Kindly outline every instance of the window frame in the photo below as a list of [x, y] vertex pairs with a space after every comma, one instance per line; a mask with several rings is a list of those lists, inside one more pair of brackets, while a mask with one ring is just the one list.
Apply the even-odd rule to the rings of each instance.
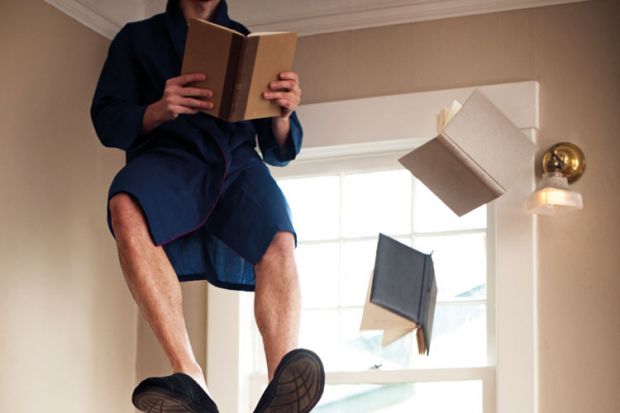
[[[480, 379], [483, 384], [483, 413], [538, 412], [538, 373], [536, 305], [536, 217], [523, 212], [522, 201], [534, 189], [534, 168], [530, 169], [501, 197], [489, 205], [487, 215], [487, 291], [495, 291], [487, 296], [487, 337], [488, 367], [433, 369], [374, 370], [359, 372], [328, 372], [327, 384], [384, 383], [446, 381]], [[453, 99], [464, 101], [474, 88], [454, 89], [314, 104], [300, 107], [299, 113], [304, 122], [306, 146], [310, 146], [288, 168], [271, 168], [274, 178], [330, 174], [329, 163], [341, 172], [344, 164], [367, 172], [393, 163], [398, 157], [428, 140], [433, 134], [435, 116], [440, 108], [448, 106]], [[222, 409], [237, 412], [247, 411], [250, 406], [249, 393], [261, 392], [267, 378], [252, 377], [253, 364], [248, 358], [249, 351], [240, 344], [251, 342], [251, 332], [244, 327], [251, 324], [252, 312], [248, 310], [248, 294], [225, 291], [209, 286], [208, 293], [207, 382]], [[538, 107], [539, 86], [537, 82], [520, 82], [479, 87], [531, 140], [535, 141], [538, 127]], [[319, 145], [331, 136], [339, 136], [338, 145]], [[415, 112], [409, 113], [408, 108], [416, 108]], [[418, 125], [412, 132], [411, 124]], [[320, 144], [312, 147], [313, 140]]]

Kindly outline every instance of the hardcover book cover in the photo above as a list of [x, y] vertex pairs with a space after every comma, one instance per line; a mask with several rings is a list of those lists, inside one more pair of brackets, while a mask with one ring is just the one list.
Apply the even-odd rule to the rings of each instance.
[[[399, 159], [399, 162], [421, 181], [455, 213], [461, 216], [484, 204], [489, 202], [504, 194], [517, 177], [532, 165], [536, 147], [504, 114], [479, 91], [475, 90], [461, 108], [452, 106], [456, 113], [442, 128], [444, 122], [438, 122], [438, 136]], [[441, 118], [446, 119], [443, 112]]]
[[214, 95], [211, 100], [214, 104], [213, 108], [204, 112], [230, 122], [276, 116], [280, 114], [280, 106], [262, 97], [262, 92], [267, 90], [270, 82], [277, 79], [280, 72], [292, 70], [297, 38], [296, 34], [291, 32], [277, 32], [253, 33], [247, 36], [234, 30], [199, 19], [190, 20], [181, 73], [205, 73], [207, 77], [205, 81], [191, 83], [192, 86], [211, 89]]
[[420, 354], [428, 354], [430, 347], [437, 292], [433, 262], [431, 256], [420, 252], [385, 235], [380, 233], [378, 243], [374, 269], [362, 319], [361, 330], [384, 330], [383, 347], [411, 332], [416, 331], [416, 338]]

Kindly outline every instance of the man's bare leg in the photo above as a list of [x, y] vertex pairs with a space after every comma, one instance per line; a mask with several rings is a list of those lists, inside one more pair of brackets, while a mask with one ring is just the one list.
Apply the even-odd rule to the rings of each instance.
[[186, 328], [182, 307], [182, 294], [177, 276], [161, 246], [155, 246], [150, 236], [144, 216], [139, 206], [128, 194], [121, 193], [114, 196], [110, 201], [111, 221], [117, 244], [121, 267], [129, 288], [143, 316], [150, 325], [169, 360], [173, 372], [182, 372], [189, 375], [207, 391], [206, 384], [203, 372], [193, 353]]
[[294, 256], [294, 236], [288, 232], [278, 232], [262, 258], [255, 267], [256, 279], [255, 301], [254, 306], [256, 321], [262, 336], [268, 368], [269, 380], [272, 380], [276, 368], [285, 354], [297, 347], [298, 340], [301, 299], [298, 276]]

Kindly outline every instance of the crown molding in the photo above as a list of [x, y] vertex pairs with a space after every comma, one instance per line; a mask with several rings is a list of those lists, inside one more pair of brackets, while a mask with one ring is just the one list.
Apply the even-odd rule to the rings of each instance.
[[[295, 31], [301, 36], [350, 30], [462, 16], [586, 1], [591, 0], [394, 0], [382, 2], [381, 6], [371, 5], [367, 1], [360, 5], [361, 1], [334, 2], [328, 6], [321, 7], [313, 2], [292, 2], [288, 0], [271, 0], [267, 2], [268, 11], [256, 11], [253, 0], [236, 0], [231, 5], [231, 14], [237, 20], [242, 22], [254, 31]], [[118, 15], [113, 9], [119, 5], [112, 1], [60, 0], [45, 0], [46, 2], [110, 40], [126, 22], [141, 19], [163, 10], [166, 1], [160, 0], [131, 0], [135, 5], [133, 10], [122, 14], [122, 17], [109, 17]]]
[[254, 31], [295, 31], [301, 36], [352, 30], [366, 28], [480, 14], [580, 2], [591, 0], [446, 0], [398, 2], [401, 4], [384, 4], [380, 7], [373, 6], [355, 7], [353, 2], [342, 2], [328, 13], [320, 14], [320, 9], [312, 6], [307, 2], [303, 2], [304, 6], [293, 6], [289, 0], [278, 0], [283, 7], [278, 8], [287, 11], [283, 13], [273, 12], [274, 8], [270, 8], [269, 18], [265, 18], [255, 14], [251, 15], [238, 14], [233, 15]]
[[101, 35], [109, 39], [113, 38], [115, 34], [119, 31], [124, 22], [116, 22], [106, 16], [100, 11], [95, 10], [89, 5], [84, 4], [76, 0], [44, 0], [44, 1], [86, 26]]

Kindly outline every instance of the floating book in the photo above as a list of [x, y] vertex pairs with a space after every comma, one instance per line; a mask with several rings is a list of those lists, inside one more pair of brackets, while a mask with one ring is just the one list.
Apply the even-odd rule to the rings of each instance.
[[297, 38], [296, 33], [286, 32], [254, 33], [247, 36], [234, 30], [199, 19], [190, 20], [181, 73], [204, 73], [207, 77], [205, 81], [191, 83], [192, 86], [210, 89], [213, 93], [213, 108], [204, 112], [227, 121], [234, 121], [277, 116], [282, 112], [277, 104], [262, 97], [262, 93], [267, 90], [270, 82], [277, 79], [280, 72], [292, 70]]
[[460, 216], [501, 196], [521, 173], [531, 166], [536, 147], [505, 115], [480, 92], [475, 90], [460, 109], [458, 103], [453, 105], [451, 109], [442, 111], [438, 117], [438, 136], [398, 160], [408, 169], [454, 212]]
[[432, 256], [424, 254], [385, 235], [379, 234], [375, 265], [362, 318], [360, 330], [384, 330], [382, 346], [385, 346], [415, 330], [419, 353], [428, 354], [430, 346], [437, 293]]

